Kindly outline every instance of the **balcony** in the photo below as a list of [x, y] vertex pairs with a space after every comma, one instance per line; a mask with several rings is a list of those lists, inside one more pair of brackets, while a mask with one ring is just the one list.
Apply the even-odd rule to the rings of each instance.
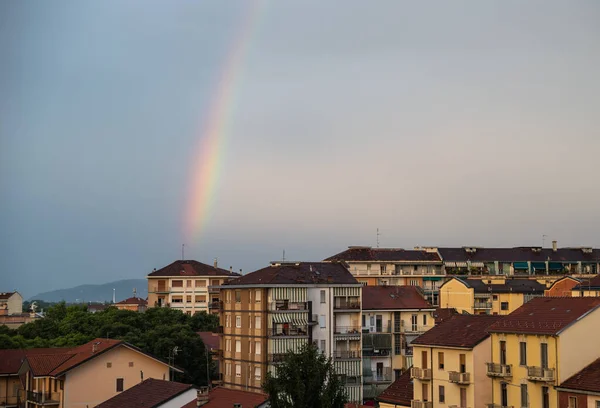
[[360, 300], [356, 299], [357, 300], [347, 300], [344, 298], [336, 298], [335, 300], [334, 307], [334, 311], [340, 312], [345, 311], [353, 312], [357, 312], [359, 311], [361, 307]]
[[223, 383], [223, 375], [222, 373], [218, 373], [216, 378], [212, 379], [211, 380], [212, 385], [222, 385]]
[[527, 378], [529, 381], [548, 382], [553, 382], [555, 379], [555, 368], [547, 368], [532, 366], [527, 366]]
[[370, 384], [383, 383], [391, 383], [393, 380], [393, 373], [391, 367], [384, 367], [382, 371], [372, 370], [367, 370], [363, 371], [363, 375], [364, 383]]
[[469, 407], [458, 405], [449, 405], [448, 408], [467, 408]]
[[401, 324], [401, 332], [407, 334], [422, 334], [424, 333], [432, 327], [427, 326], [423, 326], [412, 324], [407, 325]]
[[268, 361], [271, 363], [279, 363], [283, 362], [286, 356], [286, 354], [284, 353], [278, 353], [274, 354], [269, 354], [268, 357]]
[[171, 292], [172, 287], [166, 286], [156, 285], [151, 287], [151, 292], [156, 293], [163, 293], [165, 294]]
[[208, 293], [219, 293], [220, 289], [220, 285], [209, 285], [208, 288]]
[[211, 310], [223, 310], [223, 302], [221, 301], [213, 301], [208, 304], [208, 308]]
[[27, 391], [26, 395], [27, 401], [32, 402], [39, 405], [60, 405], [60, 394], [56, 392], [37, 392]]
[[474, 305], [474, 309], [486, 309], [484, 310], [492, 309], [492, 302], [475, 302]]
[[292, 311], [304, 311], [308, 310], [308, 302], [296, 302], [280, 301], [275, 302], [269, 302], [269, 312], [276, 312], [283, 311], [281, 312]]
[[342, 375], [342, 381], [344, 385], [349, 386], [362, 386], [361, 376], [352, 376]]
[[223, 357], [223, 350], [221, 349], [213, 349], [212, 352], [212, 359], [214, 360], [218, 360]]
[[283, 327], [278, 329], [273, 327], [268, 333], [268, 337], [304, 337], [308, 336], [307, 331], [300, 327], [286, 327], [288, 328]]
[[424, 369], [415, 367], [411, 367], [411, 378], [417, 379], [423, 381], [428, 381], [432, 379], [432, 370], [430, 369]]
[[433, 408], [433, 402], [429, 401], [425, 401], [413, 400], [411, 402], [411, 408]]
[[343, 336], [345, 337], [350, 336], [354, 337], [358, 336], [360, 340], [361, 330], [359, 326], [335, 326], [334, 331], [334, 336]]
[[361, 351], [355, 350], [335, 350], [337, 351], [333, 351], [333, 356], [334, 360], [360, 360], [361, 358]]
[[449, 374], [449, 382], [464, 385], [466, 385], [470, 384], [470, 373], [461, 373], [459, 372], [451, 371], [447, 374]]
[[500, 377], [504, 378], [508, 377], [512, 377], [512, 365], [501, 364], [495, 363], [486, 363], [487, 367], [487, 375], [490, 377]]

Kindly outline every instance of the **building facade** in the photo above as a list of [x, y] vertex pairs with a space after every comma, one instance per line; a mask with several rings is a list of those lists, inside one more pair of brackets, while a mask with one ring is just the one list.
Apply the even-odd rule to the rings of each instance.
[[562, 408], [556, 387], [591, 362], [600, 357], [600, 348], [597, 340], [600, 333], [600, 298], [545, 297], [532, 300], [488, 328], [491, 335], [491, 360], [487, 365], [487, 376], [492, 379], [492, 396], [488, 407], [512, 406], [519, 407]]
[[338, 263], [274, 263], [270, 266], [256, 271], [221, 286], [222, 303], [220, 316], [221, 380], [224, 386], [229, 388], [259, 392], [268, 370], [276, 376], [276, 366], [284, 357], [287, 352], [298, 352], [305, 344], [315, 344], [322, 352], [333, 359], [336, 372], [344, 377], [347, 392], [351, 401], [362, 402], [361, 375], [362, 371], [361, 356], [361, 286], [343, 265]]
[[584, 368], [560, 384], [557, 388], [560, 407], [575, 408], [600, 408], [600, 358], [592, 362]]
[[220, 300], [219, 293], [220, 285], [232, 279], [239, 278], [239, 274], [219, 268], [216, 261], [212, 266], [192, 260], [181, 260], [154, 271], [147, 276], [148, 282], [148, 307], [168, 307], [180, 310], [188, 315], [192, 315], [198, 312], [205, 312], [218, 313]]
[[571, 296], [576, 297], [600, 297], [600, 275], [586, 280], [582, 280], [578, 285], [574, 286], [571, 290]]

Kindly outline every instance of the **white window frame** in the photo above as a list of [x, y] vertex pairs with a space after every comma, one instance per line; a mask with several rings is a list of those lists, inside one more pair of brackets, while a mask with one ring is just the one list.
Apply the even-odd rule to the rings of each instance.
[[241, 378], [241, 366], [240, 364], [236, 364], [235, 367], [235, 376], [239, 378]]
[[256, 366], [255, 369], [255, 380], [261, 380], [261, 371], [260, 367]]
[[235, 343], [235, 352], [237, 353], [241, 353], [241, 340], [236, 340]]
[[255, 345], [255, 354], [257, 355], [261, 355], [262, 347], [262, 343], [260, 342], [256, 342]]
[[242, 326], [241, 321], [241, 317], [242, 316], [238, 315], [236, 317], [236, 328], [241, 328]]
[[255, 316], [255, 329], [261, 329], [261, 316]]
[[320, 328], [326, 328], [326, 319], [325, 315], [320, 315], [319, 318], [319, 324]]
[[326, 291], [324, 290], [320, 290], [320, 302], [321, 304], [325, 304], [326, 302]]

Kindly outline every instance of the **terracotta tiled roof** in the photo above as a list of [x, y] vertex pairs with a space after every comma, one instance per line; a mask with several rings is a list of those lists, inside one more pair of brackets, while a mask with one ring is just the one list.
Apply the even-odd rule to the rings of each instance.
[[599, 275], [587, 280], [581, 281], [581, 283], [573, 288], [573, 290], [585, 290], [589, 289], [594, 290], [599, 290], [600, 288], [600, 275]]
[[[174, 398], [192, 388], [192, 385], [150, 378], [126, 390], [112, 398], [96, 406], [98, 408], [121, 408], [125, 407], [138, 408], [153, 408]], [[192, 402], [196, 405], [196, 394], [194, 393]]]
[[565, 388], [571, 390], [585, 391], [589, 392], [600, 393], [600, 358], [584, 368], [580, 371], [569, 378], [560, 385], [559, 388]]
[[25, 356], [25, 351], [18, 349], [5, 349], [0, 351], [0, 375], [11, 374], [16, 374], [18, 371]]
[[459, 248], [438, 248], [438, 251], [444, 261], [450, 261], [465, 262], [469, 261], [486, 262], [523, 262], [527, 261], [544, 262], [548, 261], [555, 262], [563, 262], [567, 261], [576, 262], [582, 261], [586, 262], [595, 262], [600, 261], [600, 250], [595, 249], [590, 253], [586, 253], [580, 248], [558, 248], [556, 252], [549, 248], [542, 249], [538, 252], [534, 252], [531, 247], [497, 248], [485, 248], [477, 247], [474, 253], [465, 251], [465, 248]]
[[485, 280], [479, 279], [469, 279], [453, 278], [461, 281], [468, 287], [473, 288], [475, 293], [515, 293], [538, 294], [543, 295], [546, 288], [544, 285], [534, 280], [528, 279], [518, 279], [520, 278], [512, 279], [506, 279], [504, 284], [488, 284]]
[[333, 283], [331, 284], [359, 284], [356, 280], [344, 265], [340, 263], [318, 262], [303, 262], [299, 263], [276, 263], [228, 282], [224, 285], [274, 285], [285, 284], [292, 285]]
[[413, 382], [410, 376], [410, 370], [407, 370], [376, 398], [377, 401], [400, 405], [411, 406], [411, 401], [413, 398]]
[[553, 335], [557, 335], [570, 325], [588, 313], [600, 306], [600, 298], [594, 297], [539, 297], [531, 300], [508, 315], [503, 319], [490, 326], [489, 331], [511, 333], [521, 333]]
[[427, 252], [423, 250], [406, 250], [398, 248], [383, 248], [361, 247], [350, 247], [342, 252], [325, 259], [325, 261], [354, 261], [358, 262], [362, 261], [385, 262], [435, 262], [442, 263], [439, 255], [435, 252]]
[[146, 306], [147, 304], [147, 300], [137, 297], [131, 297], [116, 303], [122, 305], [137, 305]]
[[[264, 394], [237, 390], [228, 389], [220, 387], [216, 387], [209, 392], [209, 402], [201, 407], [206, 408], [232, 408], [234, 403], [241, 403], [244, 408], [253, 408], [263, 403], [267, 400], [267, 396]], [[193, 404], [189, 407], [195, 407]]]
[[149, 277], [174, 276], [229, 276], [234, 277], [241, 276], [237, 273], [231, 272], [227, 270], [219, 268], [193, 260], [178, 260], [160, 269], [148, 274]]
[[434, 315], [435, 323], [438, 324], [450, 318], [455, 315], [459, 314], [457, 310], [454, 308], [443, 308], [439, 307], [435, 309]]
[[376, 310], [391, 309], [395, 310], [402, 309], [424, 309], [426, 308], [433, 309], [433, 306], [426, 301], [419, 290], [416, 286], [364, 286], [362, 289], [362, 310]]
[[212, 332], [197, 332], [197, 333], [200, 337], [205, 345], [206, 346], [211, 350], [218, 349], [219, 347], [219, 336], [216, 334]]
[[417, 345], [470, 348], [474, 347], [489, 336], [487, 328], [496, 322], [500, 321], [506, 316], [492, 315], [455, 315], [430, 329], [416, 339], [410, 344]]
[[17, 292], [0, 292], [0, 300], [6, 300], [8, 299]]

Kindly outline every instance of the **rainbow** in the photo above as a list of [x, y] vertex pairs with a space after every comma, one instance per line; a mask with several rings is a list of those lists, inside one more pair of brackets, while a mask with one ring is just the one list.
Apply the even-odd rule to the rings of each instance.
[[221, 72], [206, 119], [206, 125], [202, 131], [197, 150], [194, 156], [191, 171], [189, 194], [184, 215], [183, 226], [185, 240], [192, 240], [205, 229], [211, 213], [211, 208], [216, 196], [220, 170], [224, 157], [226, 142], [233, 120], [235, 104], [235, 92], [241, 80], [245, 57], [250, 47], [251, 40], [254, 36], [261, 12], [267, 0], [256, 0], [248, 3], [243, 20]]

